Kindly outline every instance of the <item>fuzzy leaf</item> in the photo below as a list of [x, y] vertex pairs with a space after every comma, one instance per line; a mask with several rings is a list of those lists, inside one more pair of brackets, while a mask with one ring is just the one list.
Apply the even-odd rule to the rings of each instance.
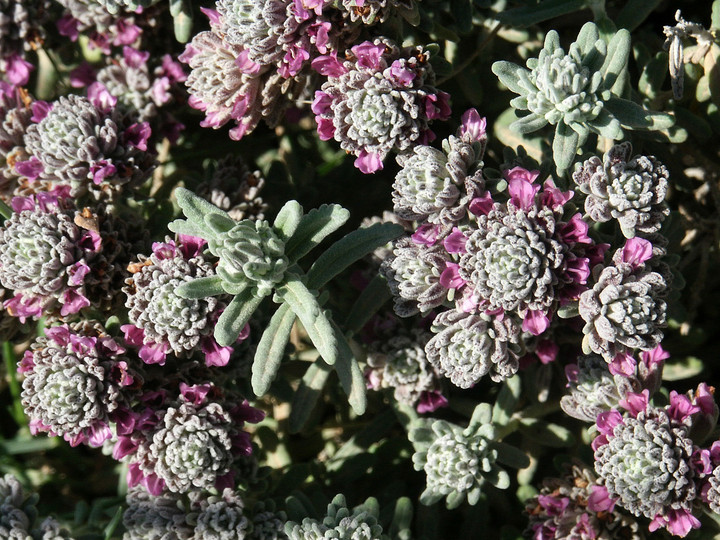
[[711, 16], [711, 28], [716, 29], [720, 29], [720, 0], [715, 0], [712, 5]]
[[287, 345], [296, 316], [287, 304], [283, 304], [277, 309], [266, 328], [258, 344], [252, 366], [252, 377], [251, 381], [253, 390], [257, 397], [264, 395], [268, 390], [277, 373]]
[[192, 8], [190, 0], [170, 0], [169, 5], [169, 10], [173, 18], [175, 38], [181, 43], [186, 43], [190, 38], [192, 34]]
[[402, 497], [397, 500], [395, 505], [392, 522], [391, 521], [389, 532], [391, 538], [399, 538], [400, 533], [403, 531], [409, 531], [412, 526], [413, 518], [413, 504], [409, 497]]
[[662, 85], [668, 74], [668, 53], [661, 51], [648, 61], [643, 70], [638, 83], [638, 90], [644, 95], [650, 98], [655, 98], [662, 90]]
[[482, 426], [488, 424], [492, 421], [492, 409], [489, 403], [479, 403], [475, 408], [470, 419], [469, 426]]
[[562, 426], [533, 418], [521, 419], [520, 431], [524, 434], [545, 446], [556, 448], [572, 446], [575, 442], [574, 436], [568, 429]]
[[608, 45], [607, 55], [601, 70], [604, 79], [602, 85], [606, 88], [612, 88], [614, 93], [619, 94], [621, 89], [613, 88], [621, 72], [627, 68], [628, 59], [631, 48], [631, 40], [630, 33], [624, 29], [620, 29], [613, 37]]
[[543, 117], [532, 113], [512, 123], [510, 127], [511, 129], [516, 131], [521, 134], [526, 134], [534, 132], [546, 126], [549, 122]]
[[215, 237], [214, 233], [203, 223], [200, 225], [196, 225], [193, 221], [182, 219], [178, 219], [169, 223], [167, 226], [169, 230], [175, 233], [202, 238], [208, 240]]
[[492, 64], [492, 71], [499, 79], [501, 83], [514, 93], [518, 94], [522, 94], [525, 92], [519, 83], [520, 79], [519, 73], [522, 71], [527, 71], [525, 68], [513, 63], [505, 61], [499, 61]]
[[570, 168], [575, 158], [577, 151], [579, 142], [579, 138], [578, 134], [565, 124], [561, 122], [557, 124], [552, 146], [553, 150], [553, 157], [559, 175], [561, 175]]
[[522, 390], [520, 377], [517, 375], [505, 380], [493, 407], [492, 418], [492, 422], [499, 426], [503, 426], [507, 424], [514, 411]]
[[334, 367], [338, 374], [342, 386], [348, 397], [348, 401], [356, 414], [360, 415], [364, 413], [367, 405], [366, 394], [366, 382], [362, 371], [347, 341], [341, 331], [336, 324], [332, 323], [335, 334], [337, 352], [337, 356], [335, 360]]
[[176, 291], [179, 296], [188, 299], [197, 299], [220, 295], [226, 292], [223, 286], [223, 279], [219, 276], [215, 275], [195, 279], [184, 283], [178, 287]]
[[299, 224], [293, 235], [287, 241], [285, 250], [288, 258], [292, 261], [297, 261], [319, 244], [322, 240], [342, 226], [350, 218], [350, 212], [339, 205], [324, 205], [312, 210], [300, 220]]
[[278, 213], [274, 222], [273, 227], [280, 237], [287, 243], [296, 231], [300, 223], [303, 216], [303, 210], [301, 205], [295, 200], [291, 200], [284, 205]]
[[378, 223], [366, 228], [359, 229], [348, 234], [333, 245], [320, 255], [307, 274], [308, 288], [318, 288], [324, 285], [356, 261], [369, 254], [375, 249], [388, 243], [404, 233], [403, 228], [399, 225], [387, 223]]
[[220, 346], [230, 346], [234, 344], [243, 329], [261, 302], [263, 298], [255, 296], [249, 287], [241, 293], [236, 295], [220, 316], [215, 326], [214, 335], [215, 339]]
[[320, 358], [309, 366], [305, 374], [302, 379], [293, 399], [289, 419], [289, 431], [297, 434], [308, 420], [321, 394], [323, 388], [331, 371], [331, 367]]
[[184, 188], [178, 187], [175, 191], [175, 197], [186, 218], [199, 229], [207, 230], [204, 219], [206, 215], [213, 213], [219, 214], [229, 218], [228, 214], [214, 205]]
[[498, 15], [498, 19], [504, 23], [513, 26], [525, 27], [578, 11], [586, 8], [589, 2], [586, 0], [546, 0], [538, 4], [529, 5], [504, 11]]
[[231, 230], [237, 223], [237, 222], [229, 217], [230, 216], [215, 213], [205, 214], [204, 221], [205, 226], [217, 235], [221, 235]]
[[322, 357], [328, 364], [334, 365], [339, 355], [346, 354], [346, 350], [340, 350], [337, 333], [335, 329], [318, 302], [317, 297], [302, 282], [298, 276], [291, 275], [285, 284], [276, 290], [280, 299], [288, 305], [302, 323], [311, 340]]
[[624, 127], [651, 130], [651, 131], [668, 129], [674, 125], [675, 121], [671, 115], [654, 111], [650, 111], [639, 105], [631, 101], [614, 96], [604, 104], [607, 108], [621, 123]]
[[[596, 43], [600, 37], [597, 26], [593, 22], [589, 22], [583, 25], [575, 41], [579, 49], [582, 53], [583, 57], [592, 52], [590, 51], [596, 50]], [[582, 64], [586, 65], [584, 60]]]
[[522, 469], [528, 467], [530, 464], [530, 460], [525, 452], [511, 445], [501, 442], [494, 441], [490, 443], [498, 452], [497, 461], [505, 465], [518, 469]]

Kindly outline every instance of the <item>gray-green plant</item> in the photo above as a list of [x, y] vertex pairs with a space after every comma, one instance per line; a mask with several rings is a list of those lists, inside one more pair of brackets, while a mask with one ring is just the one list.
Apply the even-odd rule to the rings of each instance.
[[177, 293], [187, 299], [230, 294], [234, 296], [218, 320], [214, 332], [215, 340], [222, 346], [232, 345], [264, 298], [271, 295], [274, 302], [280, 304], [259, 342], [252, 367], [252, 386], [257, 395], [264, 395], [274, 378], [284, 354], [295, 318], [299, 319], [322, 359], [323, 365], [333, 366], [355, 412], [362, 414], [365, 409], [365, 381], [347, 339], [320, 300], [318, 289], [357, 260], [402, 234], [401, 226], [387, 223], [379, 223], [350, 233], [330, 247], [318, 257], [308, 271], [304, 272], [297, 263], [324, 239], [343, 225], [349, 217], [349, 212], [338, 205], [324, 205], [305, 214], [297, 201], [289, 201], [280, 211], [271, 226], [267, 221], [233, 220], [227, 213], [184, 188], [178, 188], [174, 193], [186, 218], [168, 224], [171, 231], [201, 238], [208, 242], [207, 248], [218, 260], [216, 275], [196, 279], [178, 286]]
[[631, 41], [630, 32], [620, 29], [607, 42], [600, 36], [599, 27], [590, 21], [581, 29], [575, 42], [571, 44], [567, 53], [560, 45], [559, 34], [553, 29], [546, 34], [544, 45], [537, 58], [527, 59], [526, 68], [508, 61], [496, 61], [491, 68], [504, 85], [519, 96], [510, 101], [515, 111], [529, 111], [512, 124], [511, 128], [523, 134], [535, 132], [549, 124], [555, 127], [552, 149], [554, 161], [560, 175], [570, 168], [578, 150], [584, 145], [591, 132], [614, 141], [625, 137], [624, 129], [662, 130], [672, 126], [675, 120], [668, 114], [650, 111], [632, 101], [623, 98]]

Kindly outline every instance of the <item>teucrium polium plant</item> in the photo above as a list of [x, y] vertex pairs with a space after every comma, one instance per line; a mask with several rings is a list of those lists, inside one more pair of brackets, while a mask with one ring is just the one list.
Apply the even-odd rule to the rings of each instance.
[[325, 364], [334, 366], [354, 410], [360, 414], [365, 410], [364, 379], [350, 346], [328, 310], [322, 307], [317, 290], [355, 261], [400, 235], [402, 228], [392, 224], [377, 224], [348, 234], [318, 257], [307, 274], [295, 263], [348, 220], [349, 212], [338, 205], [324, 205], [306, 214], [296, 201], [290, 201], [281, 209], [272, 225], [266, 221], [234, 220], [225, 212], [182, 187], [174, 192], [186, 219], [173, 221], [168, 227], [174, 232], [202, 238], [207, 241], [207, 248], [218, 260], [216, 275], [201, 278], [182, 284], [176, 291], [185, 298], [202, 298], [230, 293], [234, 297], [217, 321], [213, 335], [220, 346], [232, 345], [264, 298], [273, 294], [273, 300], [280, 305], [260, 340], [253, 363], [252, 385], [257, 395], [264, 395], [275, 376], [295, 317], [300, 320]]
[[600, 35], [598, 27], [589, 21], [581, 29], [575, 42], [571, 44], [567, 52], [561, 47], [558, 33], [552, 29], [546, 34], [544, 45], [537, 58], [527, 59], [527, 69], [508, 61], [496, 61], [491, 68], [506, 88], [519, 95], [510, 102], [514, 110], [527, 112], [511, 125], [512, 129], [524, 134], [535, 132], [549, 124], [556, 128], [552, 146], [554, 162], [560, 174], [570, 168], [578, 151], [591, 133], [613, 140], [621, 140], [625, 135], [623, 129], [661, 130], [673, 126], [673, 118], [666, 114], [648, 111], [639, 105], [622, 97], [631, 45], [630, 33], [625, 29], [618, 30], [607, 43]]

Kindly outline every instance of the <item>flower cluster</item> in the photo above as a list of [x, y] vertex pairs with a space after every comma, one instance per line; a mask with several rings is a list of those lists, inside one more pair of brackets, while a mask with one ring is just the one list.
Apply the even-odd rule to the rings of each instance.
[[31, 125], [33, 116], [32, 99], [23, 90], [0, 81], [0, 116], [3, 120], [0, 124], [0, 198], [9, 204], [13, 195], [20, 195], [19, 189], [23, 178], [28, 172], [27, 168], [33, 169], [29, 161], [30, 157], [25, 149], [24, 138], [27, 128]]
[[377, 39], [372, 42], [365, 42], [354, 46], [346, 52], [346, 60], [341, 62], [335, 55], [322, 56], [313, 61], [313, 68], [329, 78], [316, 93], [312, 107], [318, 126], [318, 134], [322, 140], [336, 139], [344, 150], [357, 156], [355, 164], [363, 173], [371, 173], [383, 168], [383, 162], [390, 151], [406, 152], [416, 145], [432, 140], [434, 135], [429, 128], [429, 122], [434, 119], [446, 120], [450, 114], [449, 95], [434, 88], [434, 73], [429, 63], [429, 54], [420, 47], [403, 50], [387, 39]]
[[115, 106], [117, 101], [101, 90], [90, 99], [75, 95], [63, 96], [34, 124], [28, 127], [24, 141], [30, 160], [37, 169], [35, 175], [55, 184], [69, 186], [71, 197], [81, 197], [89, 193], [95, 198], [104, 197], [113, 198], [123, 186], [136, 186], [149, 177], [154, 165], [154, 160], [148, 152], [147, 141], [151, 133], [148, 123], [129, 122]]
[[[202, 255], [203, 241], [197, 238], [181, 236], [178, 243], [170, 239], [154, 243], [150, 257], [141, 256], [138, 262], [130, 264], [128, 268], [131, 273], [123, 290], [127, 296], [126, 305], [130, 324], [122, 326], [127, 342], [140, 347], [139, 356], [147, 364], [164, 364], [167, 354], [171, 352], [178, 357], [188, 357], [198, 350], [203, 353], [207, 366], [223, 366], [228, 363], [232, 347], [220, 347], [212, 336], [214, 323], [226, 304], [213, 297], [201, 299], [187, 299], [177, 295], [178, 286], [195, 279], [215, 275], [213, 267]], [[247, 332], [243, 332], [242, 338], [247, 337]]]
[[0, 74], [9, 82], [14, 85], [23, 85], [28, 84], [30, 73], [34, 68], [33, 64], [25, 59], [25, 53], [42, 45], [45, 35], [43, 24], [49, 19], [51, 3], [49, 0], [42, 0], [31, 2], [12, 0], [1, 0], [0, 5], [0, 50]]
[[537, 540], [559, 540], [569, 538], [603, 538], [609, 540], [643, 540], [645, 537], [637, 521], [631, 517], [618, 511], [614, 502], [609, 499], [606, 489], [600, 485], [592, 471], [580, 463], [571, 465], [567, 474], [561, 478], [549, 478], [544, 480], [539, 494], [527, 500], [525, 511], [529, 518], [527, 534]]
[[113, 220], [100, 218], [88, 209], [79, 212], [73, 209], [63, 196], [67, 196], [67, 190], [57, 190], [23, 198], [13, 198], [14, 215], [0, 227], [0, 268], [2, 272], [0, 284], [15, 294], [4, 301], [4, 306], [11, 315], [19, 317], [23, 322], [25, 318], [54, 317], [66, 317], [90, 306], [108, 308], [108, 296], [112, 297], [111, 285], [121, 270], [115, 262], [120, 246], [115, 235], [110, 234]]
[[118, 424], [117, 437], [112, 457], [129, 462], [128, 483], [130, 487], [141, 484], [154, 496], [166, 490], [177, 493], [184, 493], [192, 490], [228, 487], [232, 485], [235, 474], [235, 461], [241, 456], [249, 455], [252, 451], [248, 433], [241, 430], [245, 422], [258, 422], [264, 415], [244, 402], [233, 402], [233, 396], [224, 396], [220, 388], [210, 383], [189, 385], [181, 381], [176, 397], [164, 390], [149, 392], [141, 396], [132, 409], [124, 408], [122, 424]]
[[592, 443], [595, 454], [595, 470], [610, 499], [635, 515], [651, 519], [650, 531], [665, 527], [671, 534], [686, 536], [691, 529], [700, 527], [700, 522], [693, 514], [696, 505], [703, 500], [712, 500], [712, 475], [718, 464], [717, 442], [710, 449], [698, 446], [713, 428], [718, 416], [718, 408], [712, 396], [712, 389], [702, 383], [694, 393], [683, 395], [671, 392], [668, 406], [661, 408], [649, 404], [649, 393], [646, 389], [641, 393], [630, 392], [618, 403], [626, 412], [614, 409], [600, 414], [597, 419], [598, 435]]
[[70, 325], [61, 325], [46, 329], [44, 337], [39, 337], [25, 354], [19, 366], [19, 372], [24, 374], [22, 404], [30, 420], [30, 428], [33, 433], [44, 432], [61, 436], [73, 446], [83, 443], [98, 446], [112, 437], [111, 424], [116, 421], [121, 408], [129, 405], [140, 381], [139, 377], [132, 367], [132, 362], [125, 354], [126, 350], [97, 323], [84, 321]]

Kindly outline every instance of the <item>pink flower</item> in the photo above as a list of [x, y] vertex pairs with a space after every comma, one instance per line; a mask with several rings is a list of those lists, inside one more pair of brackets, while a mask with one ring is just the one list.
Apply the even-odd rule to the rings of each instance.
[[652, 532], [663, 526], [672, 534], [677, 536], [684, 537], [689, 533], [691, 529], [696, 529], [701, 527], [701, 522], [685, 509], [674, 510], [676, 509], [669, 509], [664, 516], [662, 513], [657, 514], [651, 522], [648, 529]]
[[450, 117], [451, 111], [449, 104], [449, 99], [450, 97], [448, 93], [439, 90], [437, 94], [430, 94], [425, 97], [425, 104], [426, 117], [430, 120], [437, 119], [444, 120]]
[[90, 85], [95, 81], [96, 77], [95, 71], [89, 63], [84, 60], [79, 66], [71, 71], [69, 75], [70, 85], [75, 88], [81, 88]]
[[461, 119], [461, 126], [460, 131], [461, 137], [469, 142], [479, 141], [487, 138], [486, 130], [487, 126], [486, 118], [481, 118], [476, 109], [472, 108], [463, 113]]
[[28, 161], [19, 161], [15, 163], [15, 170], [18, 174], [27, 178], [30, 180], [35, 180], [40, 174], [43, 171], [44, 167], [38, 158], [33, 155]]
[[636, 361], [630, 353], [618, 353], [609, 364], [609, 371], [614, 375], [622, 375], [628, 377], [635, 375], [636, 368], [637, 364]]
[[629, 412], [633, 417], [637, 417], [640, 412], [644, 412], [647, 408], [649, 404], [649, 390], [646, 389], [639, 393], [628, 392], [625, 397], [618, 402], [618, 404]]
[[14, 54], [5, 60], [5, 68], [7, 76], [7, 80], [14, 85], [22, 86], [28, 83], [30, 74], [34, 67], [31, 63], [25, 60], [17, 54]]
[[522, 327], [523, 331], [529, 332], [536, 336], [540, 335], [548, 329], [550, 325], [550, 320], [545, 312], [538, 310], [528, 310], [523, 320]]
[[487, 215], [493, 207], [493, 201], [490, 192], [485, 192], [482, 196], [476, 197], [470, 202], [469, 207], [470, 212], [477, 216], [482, 215]]
[[688, 396], [681, 394], [679, 394], [674, 390], [670, 392], [670, 404], [667, 410], [668, 416], [682, 423], [685, 419], [701, 410], [700, 408], [692, 403]]
[[405, 68], [400, 60], [395, 60], [387, 71], [387, 78], [391, 80], [395, 85], [406, 87], [410, 87], [413, 81], [417, 76], [414, 72]]
[[412, 241], [416, 244], [421, 245], [431, 246], [435, 244], [440, 232], [439, 227], [428, 223], [425, 223], [419, 227], [411, 236]]
[[105, 113], [110, 111], [117, 105], [117, 98], [110, 93], [105, 85], [99, 82], [94, 82], [87, 88], [87, 97], [97, 109]]
[[421, 414], [433, 412], [439, 408], [448, 406], [449, 402], [439, 391], [424, 391], [421, 395], [418, 403], [416, 407], [417, 412]]
[[383, 162], [380, 154], [376, 153], [370, 153], [363, 149], [360, 152], [354, 163], [355, 166], [362, 172], [366, 174], [370, 174], [383, 169]]
[[652, 257], [652, 244], [648, 241], [644, 239], [635, 237], [628, 240], [622, 250], [621, 261], [630, 264], [633, 268], [637, 268]]
[[525, 210], [530, 209], [535, 203], [535, 197], [541, 186], [533, 184], [525, 178], [518, 175], [513, 175], [508, 182], [508, 193], [510, 194], [512, 203], [518, 208]]
[[125, 142], [129, 145], [137, 148], [142, 151], [147, 151], [147, 142], [151, 134], [151, 129], [148, 122], [142, 122], [140, 123], [135, 123], [128, 127], [124, 132]]
[[540, 171], [536, 170], [530, 171], [519, 166], [517, 166], [511, 169], [503, 171], [503, 177], [509, 182], [512, 180], [520, 179], [530, 183], [534, 183], [537, 178], [539, 177]]
[[459, 264], [450, 262], [446, 262], [446, 267], [441, 274], [439, 281], [442, 286], [448, 289], [457, 289], [463, 286], [466, 282], [460, 275], [459, 268]]
[[60, 35], [67, 37], [73, 42], [77, 40], [79, 35], [78, 29], [78, 25], [79, 21], [70, 15], [66, 14], [56, 21], [56, 26]]
[[463, 233], [458, 227], [454, 227], [452, 232], [443, 240], [443, 245], [448, 253], [466, 253], [466, 247], [467, 239]]
[[538, 358], [542, 364], [548, 364], [556, 360], [559, 350], [559, 346], [555, 342], [548, 340], [540, 340], [537, 345], [535, 352], [535, 354]]
[[380, 61], [385, 50], [385, 45], [381, 44], [376, 45], [368, 41], [367, 41], [351, 48], [352, 53], [356, 56], [358, 66], [376, 70], [382, 66]]
[[332, 54], [330, 55], [319, 56], [311, 62], [311, 67], [321, 75], [328, 77], [338, 77], [348, 72], [347, 70], [339, 60], [336, 54]]

